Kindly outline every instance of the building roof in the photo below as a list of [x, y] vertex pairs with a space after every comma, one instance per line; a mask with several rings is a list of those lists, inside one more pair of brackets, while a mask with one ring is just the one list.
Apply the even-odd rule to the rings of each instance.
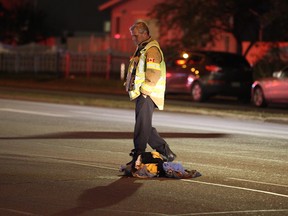
[[98, 9], [100, 11], [106, 10], [106, 9], [114, 6], [127, 0], [109, 0], [109, 1], [99, 6]]

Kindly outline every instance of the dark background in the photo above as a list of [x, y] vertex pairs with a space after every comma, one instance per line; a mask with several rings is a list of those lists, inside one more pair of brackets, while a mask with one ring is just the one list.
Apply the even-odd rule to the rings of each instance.
[[62, 0], [37, 0], [37, 8], [45, 13], [46, 17], [47, 26], [50, 27], [54, 34], [59, 35], [64, 31], [73, 32], [79, 31], [86, 32], [103, 32], [103, 22], [106, 20], [110, 20], [110, 10], [102, 11], [103, 12], [98, 11], [98, 6], [102, 4], [108, 0]]
[[[44, 23], [42, 23], [42, 27], [49, 31], [48, 35], [59, 36], [63, 34], [63, 32], [73, 33], [78, 32], [85, 32], [102, 33], [104, 28], [103, 22], [110, 20], [110, 10], [101, 11], [97, 10], [100, 5], [108, 1], [109, 0], [27, 0], [32, 6], [35, 11], [41, 12], [44, 16]], [[0, 3], [8, 10], [14, 7], [18, 4], [26, 0], [0, 0]]]

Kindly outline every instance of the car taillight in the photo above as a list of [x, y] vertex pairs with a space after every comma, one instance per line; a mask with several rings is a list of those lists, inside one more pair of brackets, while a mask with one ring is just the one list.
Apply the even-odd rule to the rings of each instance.
[[170, 78], [172, 75], [171, 73], [166, 73], [166, 78]]
[[175, 61], [176, 65], [181, 65], [179, 66], [186, 64], [187, 61], [183, 59], [179, 59]]
[[206, 65], [205, 68], [207, 71], [212, 72], [218, 72], [222, 70], [222, 68], [216, 65]]

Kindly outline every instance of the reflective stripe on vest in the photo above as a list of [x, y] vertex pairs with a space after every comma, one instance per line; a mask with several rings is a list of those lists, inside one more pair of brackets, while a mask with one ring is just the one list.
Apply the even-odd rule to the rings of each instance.
[[[150, 96], [153, 101], [157, 106], [159, 110], [163, 110], [164, 106], [164, 98], [166, 82], [166, 67], [163, 54], [161, 50], [157, 41], [153, 40], [145, 46], [145, 47], [140, 53], [139, 62], [136, 70], [135, 83], [135, 88], [133, 91], [129, 91], [129, 95], [131, 100], [135, 99], [136, 98], [141, 94], [140, 89], [140, 87], [144, 89], [148, 92], [151, 92]], [[150, 86], [144, 83], [145, 81], [145, 74], [146, 68], [160, 70], [161, 72], [161, 76], [155, 86]], [[162, 60], [160, 64], [159, 63], [149, 62], [146, 65], [146, 51], [153, 46], [157, 47], [159, 50], [161, 54]], [[129, 64], [128, 72], [132, 72], [132, 68], [131, 68], [133, 64]]]

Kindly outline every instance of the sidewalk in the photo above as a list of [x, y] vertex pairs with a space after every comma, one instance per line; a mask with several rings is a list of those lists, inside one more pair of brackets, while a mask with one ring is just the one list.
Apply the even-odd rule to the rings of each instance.
[[124, 81], [116, 80], [107, 80], [100, 78], [83, 78], [75, 78], [42, 80], [23, 79], [19, 80], [7, 79], [0, 78], [0, 87], [19, 88], [31, 89], [48, 90], [61, 91], [76, 92], [99, 93], [126, 94], [125, 90], [123, 85]]

